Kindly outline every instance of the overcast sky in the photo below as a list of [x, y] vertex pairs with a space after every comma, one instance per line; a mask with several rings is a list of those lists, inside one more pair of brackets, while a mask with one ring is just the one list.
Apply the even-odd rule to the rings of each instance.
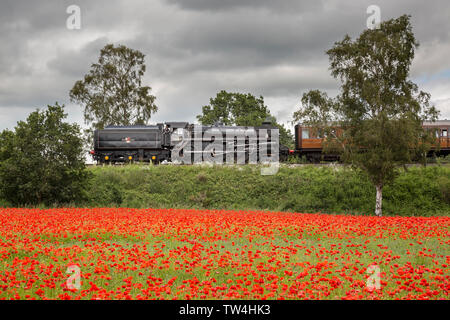
[[[420, 44], [411, 71], [411, 77], [422, 89], [431, 93], [433, 102], [441, 111], [441, 118], [450, 119], [450, 0], [397, 0], [393, 1], [315, 0], [302, 1], [298, 0], [136, 0], [44, 1], [0, 0], [0, 129], [13, 128], [17, 121], [25, 119], [29, 112], [57, 101], [66, 104], [70, 122], [83, 123], [81, 106], [70, 104], [68, 93], [75, 81], [80, 80], [98, 58], [99, 51], [106, 43], [123, 44], [146, 54], [147, 71], [143, 83], [152, 87], [159, 109], [150, 122], [175, 121], [195, 121], [203, 106], [222, 89], [262, 95], [272, 114], [285, 123], [291, 120], [292, 114], [298, 107], [302, 93], [311, 89], [322, 89], [334, 96], [339, 84], [330, 75], [325, 51], [346, 34], [355, 37], [367, 27], [367, 7], [372, 4], [380, 6], [382, 21], [405, 14], [412, 15], [413, 30]], [[78, 5], [81, 10], [81, 30], [68, 30], [66, 20], [71, 15], [65, 12], [69, 5]]]

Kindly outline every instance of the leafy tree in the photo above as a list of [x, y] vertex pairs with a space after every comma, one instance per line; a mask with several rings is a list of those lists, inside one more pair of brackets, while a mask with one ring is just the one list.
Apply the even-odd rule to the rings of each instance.
[[361, 169], [368, 175], [376, 189], [375, 215], [382, 216], [382, 194], [383, 186], [393, 181], [397, 173], [397, 167], [406, 164], [419, 155], [424, 156], [433, 136], [422, 128], [422, 121], [435, 121], [439, 112], [429, 103], [430, 95], [419, 90], [417, 85], [408, 79], [411, 63], [418, 44], [414, 36], [408, 14], [382, 23], [380, 29], [366, 30], [354, 41], [347, 35], [327, 52], [330, 62], [331, 74], [342, 82], [340, 94], [335, 98], [330, 98], [324, 93], [317, 90], [309, 91], [303, 95], [301, 108], [294, 113], [294, 119], [325, 133], [324, 152], [339, 151], [343, 161]]
[[249, 93], [245, 94], [241, 93], [232, 93], [222, 90], [215, 97], [210, 99], [210, 104], [202, 107], [202, 115], [198, 115], [197, 118], [202, 125], [211, 125], [217, 122], [220, 122], [226, 125], [247, 126], [260, 126], [266, 119], [270, 119], [271, 123], [279, 128], [280, 136], [280, 143], [289, 147], [293, 147], [293, 137], [289, 130], [285, 128], [282, 124], [278, 124], [275, 117], [270, 114], [268, 107], [264, 105], [264, 100], [262, 96], [258, 98]]
[[70, 124], [63, 121], [67, 116], [64, 112], [64, 107], [57, 103], [43, 111], [36, 110], [29, 115], [26, 121], [19, 121], [13, 132], [7, 129], [0, 134], [0, 192], [3, 198], [14, 205], [39, 204], [43, 203], [49, 205], [60, 203], [66, 203], [82, 199], [85, 185], [88, 181], [89, 176], [85, 168], [85, 160], [83, 154], [83, 142], [80, 136], [80, 127], [75, 124]]
[[91, 65], [91, 70], [85, 75], [83, 80], [77, 81], [69, 93], [71, 101], [84, 105], [84, 115], [85, 123], [91, 126], [89, 131], [103, 128], [107, 125], [121, 125], [146, 124], [153, 113], [157, 111], [157, 107], [154, 102], [156, 98], [150, 94], [151, 87], [142, 85], [142, 78], [146, 70], [144, 59], [145, 55], [139, 51], [131, 49], [123, 45], [114, 46], [113, 44], [108, 44], [101, 50], [98, 62]]

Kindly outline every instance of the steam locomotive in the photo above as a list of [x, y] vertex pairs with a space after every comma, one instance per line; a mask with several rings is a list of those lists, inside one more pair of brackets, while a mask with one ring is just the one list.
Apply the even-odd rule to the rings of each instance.
[[[274, 132], [278, 132], [278, 128], [274, 126], [269, 122], [263, 122], [261, 126], [252, 127], [236, 126], [225, 126], [219, 123], [211, 126], [201, 126], [202, 137], [200, 142], [201, 150], [195, 150], [194, 145], [198, 140], [195, 131], [196, 126], [187, 122], [167, 122], [154, 125], [114, 126], [109, 126], [104, 129], [94, 131], [94, 149], [90, 152], [97, 163], [150, 162], [157, 164], [163, 162], [173, 162], [173, 152], [187, 135], [193, 148], [185, 148], [182, 163], [195, 163], [199, 160], [198, 152], [203, 153], [216, 140], [223, 141], [223, 148], [212, 149], [212, 158], [230, 161], [230, 152], [232, 153], [231, 158], [236, 164], [238, 158], [242, 159], [248, 164], [254, 151], [258, 163], [261, 159], [261, 149], [266, 148], [269, 158], [277, 152], [279, 161], [287, 159], [290, 151], [288, 147], [279, 144], [275, 139], [271, 139]], [[232, 147], [229, 147], [229, 136], [243, 132], [254, 132], [254, 137], [248, 136], [241, 142], [236, 138], [231, 141]], [[215, 137], [207, 137], [204, 132], [215, 132]]]

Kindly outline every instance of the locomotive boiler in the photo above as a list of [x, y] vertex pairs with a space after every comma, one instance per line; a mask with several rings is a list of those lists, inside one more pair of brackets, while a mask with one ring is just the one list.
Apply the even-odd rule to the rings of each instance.
[[[183, 163], [195, 163], [204, 160], [205, 152], [209, 152], [209, 147], [216, 142], [216, 147], [210, 150], [212, 159], [219, 160], [218, 163], [229, 163], [230, 159], [235, 163], [239, 163], [238, 159], [242, 159], [248, 164], [254, 151], [257, 163], [261, 160], [261, 149], [265, 150], [269, 157], [277, 153], [280, 160], [286, 159], [289, 153], [289, 148], [280, 144], [273, 134], [279, 130], [269, 122], [265, 122], [260, 126], [253, 127], [241, 126], [225, 126], [219, 123], [210, 126], [198, 126], [184, 122], [166, 122], [153, 125], [109, 126], [101, 130], [94, 131], [94, 148], [91, 152], [93, 159], [99, 163], [150, 162], [157, 164], [165, 161], [173, 162], [172, 155], [182, 142], [192, 144], [181, 150]], [[236, 137], [243, 132], [249, 132], [253, 133], [240, 140]], [[200, 149], [196, 148], [200, 139], [195, 132], [200, 127], [201, 134]], [[217, 140], [222, 146], [217, 147]], [[205, 133], [213, 132], [212, 136]], [[235, 139], [229, 139], [230, 135]]]

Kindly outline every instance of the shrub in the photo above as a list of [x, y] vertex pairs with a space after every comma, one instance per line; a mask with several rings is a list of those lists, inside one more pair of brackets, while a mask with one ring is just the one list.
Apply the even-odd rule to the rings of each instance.
[[83, 144], [79, 126], [75, 124], [70, 124], [63, 121], [67, 116], [64, 112], [64, 106], [59, 106], [56, 102], [56, 106], [50, 106], [44, 111], [37, 110], [29, 115], [26, 121], [19, 121], [14, 131], [4, 130], [0, 136], [0, 192], [3, 199], [14, 205], [35, 205], [40, 204], [51, 205], [59, 203], [68, 203], [74, 201], [81, 201], [85, 196], [85, 189], [89, 188], [88, 181], [88, 173], [85, 169], [83, 153]]

